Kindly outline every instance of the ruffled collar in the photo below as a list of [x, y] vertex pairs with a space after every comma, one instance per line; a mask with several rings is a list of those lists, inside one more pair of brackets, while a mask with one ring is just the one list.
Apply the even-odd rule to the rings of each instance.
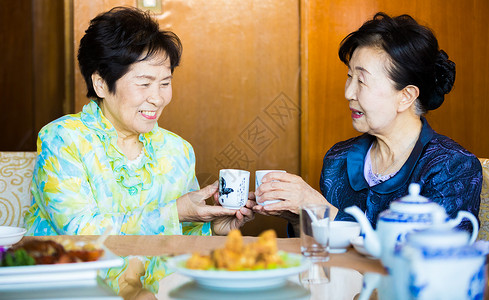
[[143, 149], [144, 155], [135, 169], [129, 167], [127, 158], [122, 152], [117, 145], [118, 134], [111, 122], [104, 116], [100, 108], [93, 99], [89, 104], [85, 105], [81, 114], [81, 121], [90, 129], [94, 131], [103, 145], [106, 154], [116, 178], [116, 180], [129, 190], [130, 194], [134, 194], [141, 189], [145, 190], [151, 188], [154, 176], [153, 169], [157, 163], [155, 151], [151, 143], [152, 136], [158, 133], [158, 124], [149, 132], [139, 135], [139, 139], [143, 144]]

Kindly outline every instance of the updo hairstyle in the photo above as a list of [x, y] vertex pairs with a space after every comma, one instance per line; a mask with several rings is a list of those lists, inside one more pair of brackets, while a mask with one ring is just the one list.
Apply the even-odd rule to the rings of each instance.
[[445, 94], [451, 92], [455, 79], [455, 63], [448, 59], [448, 55], [444, 51], [439, 49], [438, 42], [432, 31], [428, 28], [419, 24], [410, 15], [403, 15], [392, 18], [380, 11], [370, 20], [366, 22], [356, 31], [351, 33], [343, 39], [340, 45], [339, 54], [340, 60], [348, 66], [354, 51], [359, 47], [378, 47], [383, 50], [389, 55], [391, 63], [387, 70], [389, 78], [394, 81], [396, 90], [400, 90], [409, 85], [413, 85], [419, 87], [419, 96], [416, 102], [416, 113], [420, 115], [437, 108], [443, 103]]

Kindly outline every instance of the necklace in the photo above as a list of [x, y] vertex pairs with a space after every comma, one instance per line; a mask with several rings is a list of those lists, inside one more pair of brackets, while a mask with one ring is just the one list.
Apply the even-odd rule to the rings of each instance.
[[[406, 153], [414, 148], [414, 146], [418, 139], [418, 137], [411, 142], [411, 143], [404, 151], [404, 152], [395, 159], [392, 163], [382, 170], [380, 171], [377, 165], [377, 161], [376, 156], [378, 155], [374, 155], [374, 161], [375, 169], [378, 171], [373, 173], [379, 177], [384, 175], [385, 174], [392, 168], [397, 165], [401, 158], [405, 157], [405, 155]], [[379, 150], [375, 151], [378, 152], [378, 151]]]

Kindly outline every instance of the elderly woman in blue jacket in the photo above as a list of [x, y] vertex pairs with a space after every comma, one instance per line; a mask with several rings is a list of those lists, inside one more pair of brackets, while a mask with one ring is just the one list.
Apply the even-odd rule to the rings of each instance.
[[[264, 177], [263, 183], [256, 192], [264, 202], [269, 199], [283, 199], [279, 203], [263, 206], [256, 206], [255, 211], [263, 214], [283, 216], [289, 220], [290, 230], [298, 224], [298, 210], [302, 203], [325, 203], [338, 209], [336, 220], [355, 220], [344, 211], [345, 207], [355, 205], [362, 209], [374, 227], [379, 213], [388, 208], [390, 202], [407, 194], [409, 184], [415, 182], [421, 185], [421, 194], [443, 206], [450, 217], [454, 218], [459, 210], [466, 210], [477, 216], [479, 209], [482, 180], [482, 171], [479, 159], [451, 139], [435, 132], [424, 117], [427, 112], [440, 107], [444, 100], [444, 95], [451, 91], [455, 78], [455, 65], [444, 51], [439, 49], [438, 43], [432, 31], [416, 22], [412, 17], [405, 15], [392, 18], [383, 13], [377, 13], [372, 20], [367, 21], [356, 31], [351, 33], [342, 41], [339, 51], [339, 57], [348, 66], [348, 75], [345, 86], [345, 93], [353, 126], [361, 135], [336, 144], [325, 154], [320, 182], [321, 194], [305, 183], [299, 176], [283, 173], [270, 173]], [[470, 224], [464, 221], [461, 227], [470, 231]]]

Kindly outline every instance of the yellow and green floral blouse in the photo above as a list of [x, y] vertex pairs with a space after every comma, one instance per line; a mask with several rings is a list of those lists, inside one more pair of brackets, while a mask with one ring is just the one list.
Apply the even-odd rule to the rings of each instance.
[[83, 108], [81, 113], [61, 117], [42, 128], [37, 140], [38, 156], [34, 169], [31, 191], [33, 196], [32, 205], [25, 217], [25, 225], [28, 235], [56, 235], [101, 234], [109, 224], [112, 228], [112, 234], [131, 235], [180, 234], [211, 235], [210, 223], [179, 223], [176, 203], [176, 199], [190, 191], [198, 190], [199, 186], [195, 175], [195, 155], [190, 144], [177, 135], [156, 125], [151, 132], [139, 135], [139, 139], [144, 145], [142, 156], [136, 163], [128, 161], [117, 145], [117, 132], [108, 119], [104, 117], [96, 102], [92, 101]]

